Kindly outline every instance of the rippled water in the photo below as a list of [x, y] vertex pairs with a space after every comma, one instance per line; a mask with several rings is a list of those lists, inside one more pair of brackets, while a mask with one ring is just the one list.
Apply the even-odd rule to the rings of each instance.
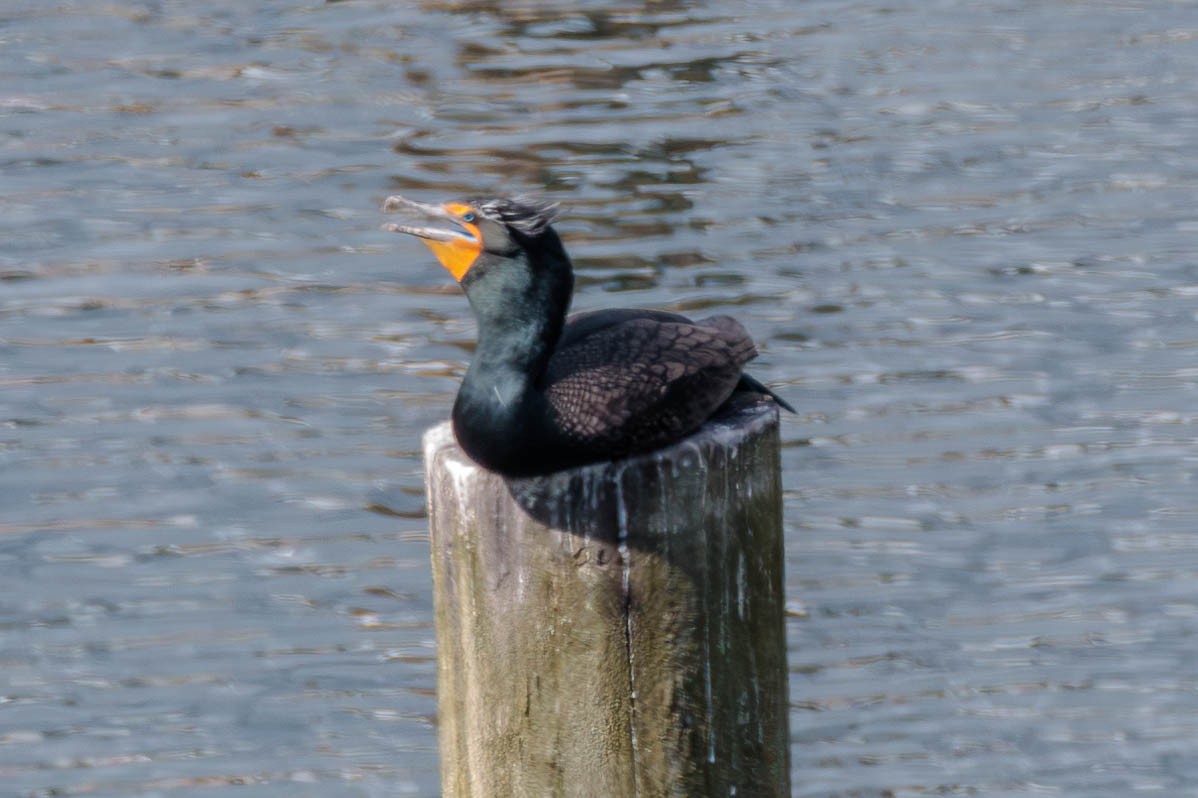
[[378, 232], [380, 200], [396, 190], [430, 200], [483, 191], [541, 190], [568, 208], [561, 228], [579, 268], [579, 309], [615, 304], [736, 313], [757, 335], [763, 354], [754, 371], [801, 409], [783, 429], [795, 796], [1198, 794], [1198, 627], [1195, 451], [1198, 396], [1194, 190], [1198, 181], [1198, 31], [1191, 3], [643, 2], [40, 2], [9, 0], [0, 11], [0, 778], [13, 796], [81, 795], [434, 796], [437, 790], [432, 628], [419, 433], [445, 417], [474, 336], [465, 302], [419, 243]]

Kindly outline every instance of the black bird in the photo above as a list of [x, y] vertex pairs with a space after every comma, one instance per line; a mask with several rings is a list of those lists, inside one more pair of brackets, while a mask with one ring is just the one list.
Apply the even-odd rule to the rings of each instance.
[[741, 369], [757, 354], [752, 340], [739, 322], [723, 314], [695, 321], [678, 314], [653, 310], [607, 309], [566, 317], [573, 290], [572, 264], [551, 224], [556, 219], [556, 205], [525, 198], [484, 198], [428, 206], [396, 195], [385, 200], [384, 211], [409, 210], [441, 223], [434, 227], [389, 224], [383, 229], [419, 236], [462, 287], [478, 320], [478, 345], [453, 406], [454, 432], [463, 450], [482, 466], [507, 476], [541, 475], [569, 467], [641, 453], [668, 445], [696, 431], [737, 389], [765, 394], [792, 413], [793, 408]]

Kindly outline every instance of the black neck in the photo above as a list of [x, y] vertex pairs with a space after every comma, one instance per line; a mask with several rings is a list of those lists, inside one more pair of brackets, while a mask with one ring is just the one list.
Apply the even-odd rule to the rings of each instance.
[[573, 281], [571, 264], [555, 232], [549, 229], [533, 242], [521, 242], [525, 245], [508, 257], [485, 252], [462, 281], [478, 322], [478, 345], [462, 388], [472, 401], [498, 404], [501, 408], [524, 399], [537, 391], [548, 362], [560, 338], [572, 293]]

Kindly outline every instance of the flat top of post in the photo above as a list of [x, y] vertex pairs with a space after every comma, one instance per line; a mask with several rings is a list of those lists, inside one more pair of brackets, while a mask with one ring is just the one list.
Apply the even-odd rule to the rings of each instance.
[[[737, 395], [695, 433], [673, 444], [651, 452], [619, 460], [595, 463], [550, 474], [543, 477], [513, 478], [507, 481], [514, 483], [557, 478], [570, 475], [599, 476], [615, 468], [626, 469], [639, 464], [658, 464], [671, 461], [680, 462], [719, 449], [735, 450], [747, 440], [778, 426], [779, 420], [778, 406], [772, 402], [755, 396]], [[455, 440], [451, 422], [445, 421], [427, 430], [422, 438], [426, 467], [437, 461], [456, 478], [465, 479], [477, 472], [490, 473], [474, 462], [462, 451]]]

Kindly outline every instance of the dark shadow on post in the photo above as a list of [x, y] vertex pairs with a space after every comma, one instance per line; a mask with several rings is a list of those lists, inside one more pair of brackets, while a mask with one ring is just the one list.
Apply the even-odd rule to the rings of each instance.
[[446, 424], [426, 434], [438, 655], [438, 690], [443, 792], [445, 796], [580, 795], [625, 796], [789, 796], [783, 557], [777, 409], [769, 402], [743, 400], [731, 405], [695, 435], [658, 453], [532, 479], [506, 480], [475, 465], [458, 449]]

